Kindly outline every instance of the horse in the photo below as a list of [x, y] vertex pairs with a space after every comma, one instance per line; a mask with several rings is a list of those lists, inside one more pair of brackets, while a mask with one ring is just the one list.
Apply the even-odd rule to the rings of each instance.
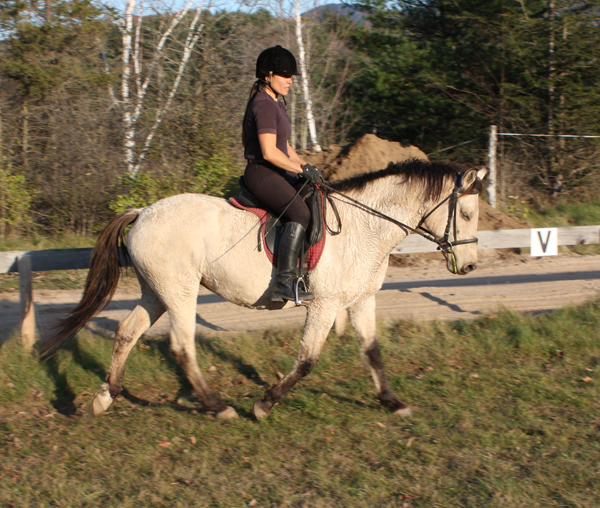
[[[208, 385], [197, 363], [195, 338], [198, 289], [201, 285], [234, 304], [251, 308], [274, 310], [292, 306], [296, 302], [272, 303], [269, 296], [275, 280], [276, 269], [259, 246], [261, 239], [251, 232], [256, 225], [256, 215], [233, 206], [225, 199], [199, 194], [182, 194], [160, 200], [144, 208], [128, 210], [112, 219], [100, 235], [94, 249], [82, 299], [75, 309], [57, 323], [57, 332], [42, 345], [42, 354], [53, 354], [62, 347], [91, 319], [109, 303], [116, 290], [124, 255], [135, 271], [141, 288], [141, 298], [135, 308], [116, 328], [112, 357], [106, 381], [92, 399], [93, 416], [101, 415], [121, 392], [127, 357], [141, 335], [167, 311], [170, 318], [170, 349], [208, 412], [222, 419], [237, 417], [236, 409], [226, 405]], [[393, 393], [387, 381], [376, 333], [375, 295], [383, 283], [391, 251], [411, 232], [418, 232], [438, 243], [447, 260], [447, 268], [451, 273], [465, 275], [477, 267], [478, 194], [487, 169], [464, 168], [456, 165], [414, 159], [403, 163], [391, 163], [385, 169], [325, 185], [335, 199], [343, 228], [338, 236], [328, 236], [319, 264], [309, 273], [308, 289], [316, 296], [307, 306], [306, 319], [296, 361], [290, 372], [267, 389], [263, 398], [254, 402], [253, 411], [256, 419], [263, 419], [300, 379], [308, 375], [315, 367], [328, 334], [340, 312], [347, 311], [359, 343], [361, 355], [371, 374], [381, 406], [404, 417], [412, 414], [411, 408]], [[331, 209], [326, 208], [326, 220], [332, 220]]]

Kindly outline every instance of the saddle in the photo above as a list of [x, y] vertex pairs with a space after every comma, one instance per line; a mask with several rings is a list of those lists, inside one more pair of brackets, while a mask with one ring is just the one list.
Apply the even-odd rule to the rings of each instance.
[[[277, 267], [277, 251], [286, 220], [282, 218], [278, 219], [276, 214], [254, 196], [241, 177], [239, 183], [241, 190], [240, 195], [227, 199], [234, 207], [254, 213], [260, 219], [259, 238], [259, 245], [263, 246], [270, 261]], [[323, 233], [326, 227], [323, 203], [324, 199], [323, 192], [318, 185], [308, 183], [300, 193], [311, 211], [311, 219], [306, 234], [305, 246], [301, 258], [301, 267], [306, 267], [307, 272], [313, 270], [319, 261], [325, 246], [326, 235]]]

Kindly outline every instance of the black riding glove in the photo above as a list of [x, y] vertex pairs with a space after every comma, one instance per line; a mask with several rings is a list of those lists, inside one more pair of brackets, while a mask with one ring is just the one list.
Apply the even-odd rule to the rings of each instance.
[[310, 164], [306, 164], [302, 166], [302, 175], [308, 180], [317, 183], [323, 182], [324, 180], [323, 176], [320, 170]]

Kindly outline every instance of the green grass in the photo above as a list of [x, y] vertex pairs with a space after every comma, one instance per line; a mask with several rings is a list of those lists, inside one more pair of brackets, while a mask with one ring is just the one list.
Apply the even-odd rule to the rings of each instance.
[[17, 251], [38, 250], [55, 249], [82, 248], [93, 247], [97, 239], [95, 236], [83, 236], [70, 234], [51, 236], [35, 235], [5, 239], [0, 239], [0, 252], [7, 251]]
[[128, 363], [124, 393], [100, 419], [90, 417], [91, 396], [103, 381], [110, 361], [111, 340], [84, 332], [53, 361], [43, 364], [21, 351], [16, 337], [0, 348], [0, 506], [138, 506], [225, 507], [261, 506], [278, 507], [596, 507], [600, 505], [600, 394], [598, 388], [600, 356], [600, 301], [536, 317], [505, 312], [476, 320], [421, 325], [403, 321], [379, 331], [389, 379], [394, 391], [414, 408], [415, 416], [407, 420], [387, 413], [376, 403], [372, 382], [361, 364], [356, 343], [350, 335], [329, 338], [319, 365], [261, 423], [252, 419], [252, 403], [280, 373], [291, 369], [301, 335], [298, 329], [266, 331], [229, 338], [198, 337], [199, 363], [211, 385], [241, 414], [237, 420], [220, 422], [201, 408], [164, 342], [144, 342], [133, 350]]
[[537, 211], [533, 211], [530, 216], [530, 221], [534, 226], [541, 227], [562, 227], [575, 226], [596, 225], [600, 224], [600, 201], [585, 202], [560, 203], [554, 206], [549, 206]]

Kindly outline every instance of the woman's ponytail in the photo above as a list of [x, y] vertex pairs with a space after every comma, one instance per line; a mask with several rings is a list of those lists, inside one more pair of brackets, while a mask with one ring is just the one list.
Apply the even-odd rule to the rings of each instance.
[[263, 87], [263, 81], [258, 78], [252, 86], [247, 104], [245, 110], [242, 128], [242, 142], [244, 147], [246, 147], [247, 136], [246, 127], [246, 121], [249, 109], [253, 99], [256, 95]]

